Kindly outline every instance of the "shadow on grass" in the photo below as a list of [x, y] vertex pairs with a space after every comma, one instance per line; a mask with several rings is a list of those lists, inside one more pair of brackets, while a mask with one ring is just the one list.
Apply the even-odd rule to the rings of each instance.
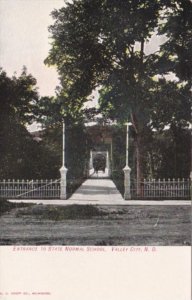
[[19, 208], [29, 207], [33, 205], [32, 203], [13, 203], [6, 200], [7, 199], [0, 198], [0, 215], [1, 215], [12, 210], [12, 209]]
[[89, 205], [72, 205], [63, 207], [59, 206], [51, 206], [39, 205], [35, 205], [35, 206], [28, 208], [19, 210], [16, 215], [17, 217], [26, 216], [30, 216], [30, 215], [43, 219], [53, 220], [56, 221], [82, 219], [90, 219], [94, 217], [103, 216], [107, 214], [95, 206]]

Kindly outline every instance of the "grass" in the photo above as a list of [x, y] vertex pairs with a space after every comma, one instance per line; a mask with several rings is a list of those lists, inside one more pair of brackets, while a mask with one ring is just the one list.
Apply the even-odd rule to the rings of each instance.
[[103, 216], [107, 213], [104, 212], [95, 206], [89, 205], [72, 205], [63, 207], [59, 206], [52, 206], [36, 205], [30, 208], [19, 210], [16, 215], [19, 217], [28, 215], [32, 215], [39, 218], [57, 221], [67, 220], [86, 219], [90, 219], [94, 217]]
[[34, 204], [29, 203], [13, 203], [6, 200], [7, 199], [0, 198], [0, 215], [1, 215], [12, 210], [12, 209], [17, 208], [29, 207], [30, 206]]
[[191, 244], [191, 207], [182, 205], [178, 206], [131, 206], [124, 207], [112, 206], [97, 206], [87, 205], [83, 206], [75, 205], [67, 206], [23, 204], [8, 203], [6, 201], [0, 203], [8, 206], [4, 210], [8, 211], [13, 208], [18, 207], [8, 214], [2, 215], [0, 219], [0, 228], [2, 229], [0, 245], [22, 244], [39, 245], [49, 244], [56, 245], [95, 245], [99, 246], [116, 245], [152, 245], [161, 246], [182, 245], [187, 246]]

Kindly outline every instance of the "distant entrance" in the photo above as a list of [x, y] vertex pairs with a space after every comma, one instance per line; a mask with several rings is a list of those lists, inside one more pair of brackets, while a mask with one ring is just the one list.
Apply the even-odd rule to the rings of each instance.
[[95, 172], [97, 173], [99, 171], [103, 171], [103, 173], [105, 172], [106, 164], [106, 156], [100, 153], [97, 153], [93, 159], [93, 167]]
[[90, 151], [90, 169], [89, 174], [91, 177], [94, 173], [94, 175], [99, 175], [99, 177], [110, 177], [111, 172], [110, 170], [110, 166], [109, 155], [108, 151]]

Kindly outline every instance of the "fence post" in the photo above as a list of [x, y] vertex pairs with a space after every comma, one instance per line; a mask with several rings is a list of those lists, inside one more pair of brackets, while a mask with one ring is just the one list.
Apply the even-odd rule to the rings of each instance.
[[93, 155], [92, 150], [90, 150], [90, 154], [89, 165], [89, 170], [93, 169]]
[[131, 199], [130, 184], [130, 175], [131, 169], [127, 166], [125, 166], [124, 170], [123, 168], [124, 174], [124, 198], [125, 200], [129, 200]]
[[60, 199], [65, 200], [67, 199], [67, 193], [66, 189], [67, 181], [66, 183], [67, 168], [64, 166], [63, 165], [60, 169], [61, 178], [60, 185]]
[[109, 152], [107, 150], [106, 161], [106, 167], [108, 170], [108, 175], [110, 178], [111, 174], [111, 169], [109, 156]]

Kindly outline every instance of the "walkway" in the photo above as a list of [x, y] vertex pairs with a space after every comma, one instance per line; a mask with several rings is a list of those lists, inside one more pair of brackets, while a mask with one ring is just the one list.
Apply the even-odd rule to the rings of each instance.
[[90, 169], [89, 175], [90, 173], [89, 177], [92, 178], [109, 178], [109, 171], [106, 167], [104, 172], [102, 171], [98, 171], [97, 173], [93, 170], [95, 169]]
[[119, 191], [117, 189], [115, 185], [112, 180], [103, 178], [103, 179], [98, 178], [96, 177], [97, 178], [92, 178], [85, 181], [76, 191], [69, 199], [69, 201], [76, 201], [81, 202], [79, 201], [87, 202], [87, 204], [100, 204], [102, 201], [102, 204], [106, 204], [110, 202], [112, 204], [119, 204], [119, 202], [125, 202]]

